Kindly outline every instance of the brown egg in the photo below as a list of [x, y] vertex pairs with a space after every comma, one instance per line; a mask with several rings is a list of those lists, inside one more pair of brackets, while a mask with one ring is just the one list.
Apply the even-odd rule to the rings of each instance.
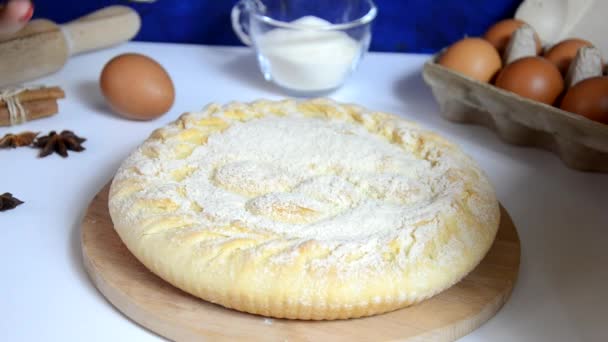
[[[489, 42], [502, 54], [506, 48], [513, 33], [519, 28], [526, 23], [523, 21], [516, 19], [506, 19], [496, 23], [487, 30], [483, 38]], [[539, 36], [535, 32], [534, 36], [536, 41], [537, 49], [537, 54], [541, 54], [542, 46]]]
[[568, 70], [569, 66], [571, 62], [575, 57], [577, 53], [579, 48], [586, 46], [593, 46], [590, 42], [582, 39], [575, 38], [562, 41], [550, 48], [544, 55], [545, 58], [555, 64], [558, 68], [562, 74], [566, 74]]
[[564, 110], [584, 116], [592, 120], [608, 124], [608, 76], [599, 76], [586, 79], [578, 83], [568, 90], [562, 101], [560, 108]]
[[500, 70], [502, 62], [500, 57], [497, 51], [491, 44], [484, 40], [479, 38], [465, 38], [450, 46], [439, 59], [439, 64], [477, 80], [484, 82], [489, 82], [496, 73]]
[[150, 120], [156, 118], [165, 113], [170, 109], [174, 101], [175, 93], [173, 82], [163, 67], [151, 58], [140, 54], [126, 53], [115, 57], [104, 66], [100, 78], [100, 86], [103, 94], [112, 109], [117, 113], [129, 119], [142, 120]]
[[555, 65], [541, 57], [524, 57], [513, 62], [504, 67], [498, 76], [496, 82], [496, 86], [503, 89], [508, 90], [524, 97], [551, 105], [553, 104], [564, 88], [564, 81], [559, 71]]

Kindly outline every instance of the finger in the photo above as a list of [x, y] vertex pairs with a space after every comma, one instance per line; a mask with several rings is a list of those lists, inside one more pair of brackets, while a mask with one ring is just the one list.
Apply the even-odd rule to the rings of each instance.
[[34, 8], [30, 0], [9, 0], [0, 13], [0, 35], [9, 35], [14, 33], [21, 29], [32, 17]]
[[2, 20], [2, 24], [10, 22], [11, 23], [21, 23], [26, 22], [32, 17], [33, 13], [33, 5], [30, 0], [10, 0], [5, 4], [4, 9], [0, 18]]

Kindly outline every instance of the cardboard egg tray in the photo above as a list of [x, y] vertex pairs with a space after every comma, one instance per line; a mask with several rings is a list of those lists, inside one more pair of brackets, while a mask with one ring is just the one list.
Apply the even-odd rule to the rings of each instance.
[[448, 69], [436, 63], [438, 54], [424, 65], [423, 78], [430, 87], [440, 106], [442, 116], [450, 121], [482, 125], [494, 130], [503, 141], [517, 145], [539, 147], [553, 152], [559, 156], [567, 167], [584, 171], [608, 172], [608, 125], [593, 121], [581, 116], [536, 101], [530, 100], [487, 83], [483, 83]]

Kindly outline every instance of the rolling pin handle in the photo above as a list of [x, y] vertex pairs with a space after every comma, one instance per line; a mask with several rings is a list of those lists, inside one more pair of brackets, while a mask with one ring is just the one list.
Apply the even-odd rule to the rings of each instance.
[[127, 41], [133, 38], [138, 32], [141, 26], [141, 20], [136, 11], [126, 6], [115, 5], [104, 8], [60, 26], [66, 39], [69, 50], [69, 55], [73, 55], [106, 47]]

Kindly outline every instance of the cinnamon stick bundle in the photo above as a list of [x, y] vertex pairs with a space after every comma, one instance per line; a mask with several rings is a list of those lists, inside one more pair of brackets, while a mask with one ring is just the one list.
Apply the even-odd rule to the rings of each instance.
[[[58, 107], [57, 100], [65, 97], [64, 91], [58, 87], [47, 87], [45, 88], [26, 90], [20, 93], [16, 96], [22, 107], [24, 108], [27, 121], [45, 117], [58, 113]], [[0, 126], [7, 126], [11, 125], [10, 118], [10, 114], [6, 102], [0, 98]]]
[[[22, 103], [35, 100], [54, 99], [61, 99], [65, 97], [65, 92], [59, 87], [56, 86], [43, 88], [38, 89], [26, 90], [18, 94], [17, 97]], [[0, 106], [7, 106], [4, 100], [0, 99]]]
[[[28, 121], [49, 116], [58, 113], [58, 105], [56, 100], [52, 99], [47, 99], [45, 100], [37, 100], [25, 102], [22, 102], [22, 105], [25, 110], [25, 113]], [[10, 115], [7, 107], [0, 107], [0, 126], [11, 126]]]

